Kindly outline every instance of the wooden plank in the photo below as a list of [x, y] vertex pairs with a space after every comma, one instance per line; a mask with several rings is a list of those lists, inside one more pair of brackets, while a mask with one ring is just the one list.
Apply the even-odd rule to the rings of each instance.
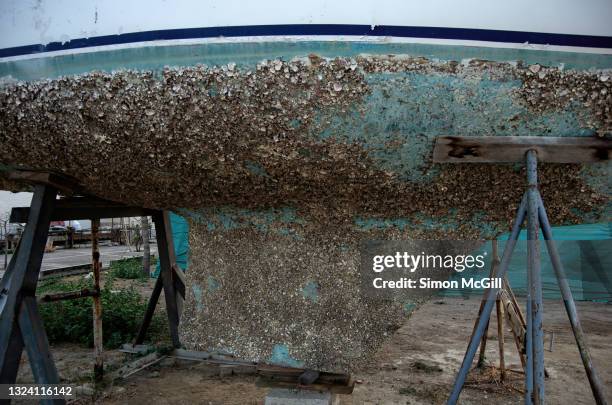
[[174, 357], [185, 360], [202, 361], [210, 362], [215, 364], [228, 365], [234, 365], [251, 366], [256, 367], [258, 363], [251, 361], [236, 359], [232, 354], [225, 354], [216, 352], [212, 353], [201, 351], [196, 351], [181, 349], [174, 349], [171, 354]]
[[11, 180], [20, 181], [30, 183], [48, 185], [53, 187], [66, 193], [71, 194], [76, 191], [83, 190], [76, 180], [63, 175], [47, 172], [42, 172], [23, 170], [15, 170], [9, 172], [7, 177]]
[[500, 377], [501, 381], [504, 381], [506, 376], [505, 367], [504, 339], [504, 315], [503, 306], [498, 298], [496, 302], [497, 326], [498, 337], [499, 355], [499, 359]]
[[524, 320], [522, 320], [522, 312], [517, 314], [516, 309], [512, 301], [513, 294], [507, 285], [498, 293], [498, 296], [504, 309], [505, 319], [507, 319], [512, 333], [523, 370], [525, 370], [526, 365], [525, 352], [525, 328]]
[[320, 372], [318, 378], [311, 384], [305, 385], [300, 382], [300, 376], [307, 370], [296, 368], [291, 368], [268, 365], [258, 365], [257, 370], [258, 379], [255, 384], [259, 386], [294, 389], [301, 389], [321, 391], [327, 391], [339, 394], [348, 394], [352, 393], [354, 386], [354, 382], [350, 375], [324, 372]]
[[173, 278], [176, 291], [179, 293], [180, 297], [185, 298], [185, 280], [183, 272], [178, 265], [174, 264], [172, 267], [173, 273]]
[[[18, 322], [21, 333], [28, 356], [34, 378], [37, 384], [59, 384], [59, 376], [52, 358], [48, 341], [38, 309], [35, 297], [31, 296], [26, 296], [23, 300]], [[50, 403], [66, 403], [62, 400], [46, 400]]]
[[[121, 206], [117, 204], [113, 206], [70, 206], [58, 199], [58, 206], [53, 211], [51, 217], [52, 221], [88, 219], [97, 218], [108, 218], [127, 217], [146, 216], [154, 214], [155, 210], [138, 207]], [[16, 207], [11, 210], [10, 223], [23, 223], [28, 221], [30, 209], [26, 207]]]
[[329, 391], [348, 394], [352, 392], [354, 383], [350, 375], [344, 374], [321, 372], [313, 384], [306, 386], [300, 385], [299, 378], [307, 370], [300, 368], [295, 368], [278, 366], [266, 364], [259, 364], [255, 362], [238, 359], [230, 355], [225, 355], [218, 353], [213, 353], [180, 349], [176, 349], [172, 351], [171, 356], [181, 359], [197, 361], [228, 367], [234, 367], [238, 368], [242, 371], [247, 371], [257, 373], [259, 377], [258, 381], [260, 385], [267, 386], [295, 388], [299, 386], [306, 389]]
[[149, 299], [148, 305], [146, 310], [144, 316], [143, 320], [136, 338], [134, 342], [134, 346], [143, 344], [146, 334], [149, 327], [157, 305], [163, 286], [162, 278], [159, 276], [156, 281], [154, 288]]
[[[281, 381], [285, 381], [299, 383], [298, 378], [307, 370], [300, 368], [295, 368], [275, 366], [262, 364], [257, 367], [257, 372], [260, 376], [272, 378]], [[351, 377], [347, 374], [343, 374], [324, 372], [320, 372], [319, 376], [314, 382], [318, 384], [338, 384], [345, 385], [350, 383]]]
[[25, 293], [33, 296], [36, 288], [50, 221], [50, 215], [54, 206], [57, 191], [51, 187], [38, 185], [35, 189], [31, 204], [32, 214], [29, 219], [22, 236], [18, 253], [14, 258], [15, 263], [10, 275], [9, 283], [0, 292], [0, 368], [2, 368], [5, 362], [16, 317], [21, 306], [21, 300]]
[[76, 299], [90, 297], [95, 297], [100, 295], [99, 291], [85, 288], [81, 290], [51, 294], [48, 294], [38, 297], [37, 300], [40, 303], [54, 302], [59, 301]]
[[433, 156], [433, 162], [438, 163], [503, 163], [524, 162], [527, 150], [536, 149], [539, 162], [560, 163], [590, 163], [610, 160], [612, 145], [612, 140], [603, 138], [589, 137], [556, 137], [504, 136], [468, 137], [462, 136], [441, 136], [436, 139]]
[[173, 281], [174, 277], [172, 267], [175, 261], [170, 220], [167, 212], [158, 212], [152, 215], [155, 225], [160, 266], [160, 277], [162, 281], [171, 337], [174, 347], [180, 347], [180, 343], [178, 331], [179, 319], [179, 307], [177, 293]]
[[[24, 345], [19, 327], [15, 320], [9, 341], [9, 345], [4, 363], [0, 367], [0, 384], [13, 384], [16, 380], [21, 359]], [[0, 403], [2, 403], [1, 399]]]

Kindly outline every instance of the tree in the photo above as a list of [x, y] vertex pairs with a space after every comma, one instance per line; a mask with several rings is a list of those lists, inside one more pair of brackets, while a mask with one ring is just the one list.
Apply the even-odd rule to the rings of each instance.
[[147, 216], [142, 216], [141, 219], [141, 236], [143, 247], [143, 272], [148, 278], [150, 275], [150, 253], [149, 232], [150, 228], [149, 221]]
[[8, 263], [7, 264], [8, 258], [7, 260], [8, 248], [8, 229], [9, 219], [10, 215], [9, 212], [2, 212], [0, 215], [0, 240], [3, 239], [4, 243], [4, 269], [6, 270]]

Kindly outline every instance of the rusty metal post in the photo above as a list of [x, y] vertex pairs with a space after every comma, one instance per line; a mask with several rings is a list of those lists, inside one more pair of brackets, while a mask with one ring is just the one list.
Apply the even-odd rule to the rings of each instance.
[[103, 377], [103, 341], [102, 318], [102, 306], [100, 292], [100, 272], [101, 268], [100, 255], [98, 243], [100, 219], [96, 218], [91, 220], [92, 260], [92, 267], [94, 278], [94, 288], [97, 293], [93, 298], [93, 324], [94, 346], [94, 357], [95, 361], [94, 368], [94, 377], [96, 381], [101, 381]]

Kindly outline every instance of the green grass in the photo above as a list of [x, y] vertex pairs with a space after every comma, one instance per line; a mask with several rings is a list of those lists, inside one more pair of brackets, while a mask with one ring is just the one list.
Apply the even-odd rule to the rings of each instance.
[[[111, 262], [109, 273], [113, 278], [130, 279], [145, 279], [149, 277], [143, 270], [142, 258], [138, 257], [134, 257], [132, 258], [125, 258]], [[157, 260], [154, 256], [151, 256], [151, 266], [155, 265]]]
[[[116, 348], [133, 340], [138, 330], [143, 318], [147, 302], [133, 287], [121, 290], [114, 290], [112, 277], [101, 291], [103, 322], [103, 341], [106, 348]], [[47, 335], [51, 343], [67, 342], [85, 344], [93, 347], [93, 299], [89, 297], [48, 303], [41, 303], [39, 307]], [[69, 282], [59, 279], [41, 283], [38, 289], [39, 294], [43, 293], [73, 291], [85, 288], [92, 288], [92, 281], [83, 279], [75, 282]], [[149, 329], [148, 337], [155, 339], [167, 334], [166, 323], [159, 314], [155, 314]]]

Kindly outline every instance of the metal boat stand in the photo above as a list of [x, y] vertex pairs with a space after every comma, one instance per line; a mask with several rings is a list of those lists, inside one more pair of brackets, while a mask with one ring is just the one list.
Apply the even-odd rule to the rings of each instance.
[[[537, 169], [538, 161], [565, 163], [584, 163], [609, 160], [611, 141], [603, 139], [585, 138], [494, 137], [443, 137], [438, 139], [434, 153], [434, 161], [450, 163], [465, 162], [477, 162], [492, 163], [526, 161], [528, 189], [524, 194], [516, 215], [510, 236], [506, 245], [495, 276], [503, 278], [508, 268], [523, 222], [527, 219], [528, 267], [528, 284], [526, 318], [525, 404], [541, 404], [545, 403], [544, 364], [542, 285], [540, 263], [540, 244], [537, 232], [542, 232], [581, 357], [596, 403], [606, 404], [601, 381], [593, 365], [576, 309], [575, 304], [555, 242], [544, 204], [538, 188]], [[473, 359], [487, 327], [492, 309], [499, 289], [488, 289], [483, 304], [482, 311], [477, 321], [464, 358], [447, 403], [456, 405], [472, 363]]]
[[[51, 173], [17, 171], [9, 174], [10, 179], [34, 183], [34, 193], [30, 207], [14, 208], [11, 213], [11, 223], [26, 223], [21, 240], [0, 283], [0, 384], [14, 384], [24, 348], [27, 352], [34, 379], [37, 384], [59, 384], [59, 376], [51, 354], [47, 337], [38, 308], [38, 301], [42, 302], [63, 299], [73, 299], [96, 295], [96, 291], [81, 291], [39, 300], [35, 295], [50, 222], [60, 220], [91, 219], [94, 226], [103, 218], [139, 216], [152, 216], [155, 223], [161, 271], [138, 336], [143, 339], [163, 287], [171, 336], [175, 348], [180, 346], [178, 333], [179, 311], [184, 286], [180, 272], [176, 271], [169, 218], [167, 212], [124, 205], [92, 197], [81, 195], [81, 188], [71, 180]], [[43, 404], [65, 404], [65, 399], [41, 399]], [[99, 263], [93, 250], [94, 272]], [[57, 199], [60, 189], [66, 197]], [[0, 404], [10, 403], [10, 400], [0, 400]], [[102, 308], [96, 308], [97, 314]]]

